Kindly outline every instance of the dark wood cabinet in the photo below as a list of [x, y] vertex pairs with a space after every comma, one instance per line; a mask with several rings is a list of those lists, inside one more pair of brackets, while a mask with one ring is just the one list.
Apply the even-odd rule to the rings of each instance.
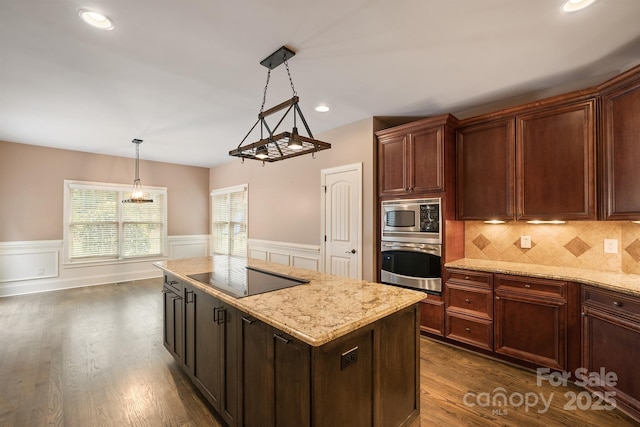
[[602, 138], [603, 196], [604, 219], [611, 220], [640, 220], [640, 175], [638, 168], [640, 161], [640, 68], [637, 68], [616, 78], [601, 88], [602, 110], [601, 108]]
[[585, 385], [588, 389], [599, 392], [615, 400], [618, 407], [636, 419], [640, 419], [640, 371], [637, 365], [637, 356], [640, 352], [640, 298], [583, 285], [582, 328], [582, 366], [590, 373], [596, 373], [602, 381]]
[[515, 220], [515, 118], [508, 118], [480, 123], [459, 128], [456, 135], [457, 171], [456, 193], [457, 211], [457, 218], [461, 220]]
[[185, 285], [185, 334], [186, 338], [185, 353], [185, 366], [193, 381], [207, 399], [229, 425], [236, 425], [238, 413], [238, 335], [236, 330], [239, 326], [239, 315], [236, 309], [206, 293], [196, 288]]
[[494, 330], [494, 349], [497, 353], [555, 369], [564, 370], [568, 369], [567, 354], [567, 330], [568, 322], [567, 299], [568, 282], [511, 276], [495, 274]]
[[457, 131], [457, 218], [467, 220], [597, 220], [596, 187], [596, 142], [595, 89], [566, 95], [531, 104], [465, 120]]
[[516, 116], [516, 186], [518, 205], [518, 220], [578, 220], [582, 219], [593, 220], [597, 219], [595, 173], [595, 98], [588, 99]]
[[169, 276], [165, 275], [163, 287], [163, 310], [164, 314], [163, 333], [163, 344], [178, 362], [182, 362], [184, 350], [183, 321], [183, 310], [182, 283]]
[[445, 155], [449, 144], [453, 144], [455, 119], [452, 115], [447, 114], [431, 118], [420, 120], [404, 125], [376, 132], [378, 140], [378, 192], [381, 197], [390, 196], [421, 195], [421, 194], [445, 191], [446, 183], [445, 175], [446, 163]]
[[493, 347], [493, 277], [492, 273], [472, 272], [461, 270], [447, 269], [444, 289], [446, 306], [446, 331], [445, 336], [450, 339], [491, 351]]
[[258, 427], [281, 426], [302, 427], [310, 425], [311, 419], [311, 376], [310, 371], [311, 347], [248, 315], [242, 315], [242, 360], [241, 364], [242, 384], [243, 425], [247, 427], [254, 426]]
[[420, 310], [420, 331], [438, 336], [444, 336], [445, 314], [445, 303], [441, 295], [429, 295], [419, 304]]

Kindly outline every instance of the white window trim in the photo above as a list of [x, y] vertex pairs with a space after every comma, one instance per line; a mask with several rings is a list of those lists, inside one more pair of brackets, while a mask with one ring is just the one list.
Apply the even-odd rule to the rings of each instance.
[[[215, 227], [213, 222], [214, 220], [214, 205], [213, 201], [215, 196], [221, 194], [226, 194], [235, 192], [246, 191], [247, 193], [247, 200], [246, 204], [247, 208], [247, 222], [246, 226], [247, 234], [247, 242], [249, 239], [249, 222], [248, 220], [249, 210], [248, 183], [227, 187], [215, 189], [210, 192], [210, 222], [211, 231], [210, 248], [210, 255], [215, 255], [214, 252]], [[248, 246], [247, 248], [247, 257], [248, 255]]]
[[[63, 268], [88, 267], [95, 266], [134, 263], [145, 261], [152, 261], [168, 259], [168, 225], [167, 221], [168, 199], [167, 187], [149, 186], [145, 185], [144, 189], [152, 190], [154, 192], [163, 194], [164, 198], [163, 227], [162, 255], [158, 256], [154, 256], [129, 258], [120, 258], [96, 260], [70, 260], [70, 252], [69, 248], [70, 236], [69, 226], [70, 214], [70, 189], [75, 188], [108, 190], [130, 192], [132, 187], [132, 184], [120, 184], [88, 181], [68, 180], [64, 180], [63, 215], [63, 260], [62, 264]], [[119, 217], [122, 213], [119, 209]], [[121, 247], [119, 251], [121, 254]]]

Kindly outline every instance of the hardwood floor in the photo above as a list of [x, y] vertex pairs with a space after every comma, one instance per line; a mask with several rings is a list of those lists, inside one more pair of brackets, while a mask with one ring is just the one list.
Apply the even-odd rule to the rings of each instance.
[[[222, 426], [205, 401], [162, 345], [162, 284], [160, 278], [117, 284], [81, 288], [23, 296], [0, 298], [0, 427], [73, 426]], [[564, 410], [566, 392], [581, 393], [581, 388], [537, 386], [535, 374], [424, 338], [421, 347], [421, 417], [413, 426], [640, 426], [620, 411]], [[548, 400], [553, 395], [550, 410], [539, 414], [545, 408], [541, 402], [527, 411], [525, 407], [503, 406], [500, 414], [484, 404], [481, 396], [496, 395], [496, 387], [504, 387], [506, 395], [518, 404], [516, 396], [534, 392]]]

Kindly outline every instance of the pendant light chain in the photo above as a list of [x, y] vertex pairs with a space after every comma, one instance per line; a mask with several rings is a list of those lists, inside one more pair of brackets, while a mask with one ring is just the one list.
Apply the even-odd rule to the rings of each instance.
[[284, 62], [289, 79], [292, 90], [293, 95], [294, 97], [297, 95], [291, 75], [288, 63], [289, 62], [285, 60]]
[[265, 86], [263, 92], [263, 97], [262, 104], [260, 109], [260, 113], [263, 113], [266, 100], [268, 86], [270, 79], [270, 77], [271, 69], [268, 69], [267, 77]]
[[139, 176], [139, 143], [136, 143], [136, 153], [135, 172], [135, 181], [140, 181]]

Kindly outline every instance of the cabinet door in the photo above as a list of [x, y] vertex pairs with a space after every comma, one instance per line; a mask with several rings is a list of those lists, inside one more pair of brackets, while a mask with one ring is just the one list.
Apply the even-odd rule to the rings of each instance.
[[310, 407], [311, 403], [310, 384], [310, 350], [309, 346], [288, 336], [265, 324], [248, 316], [242, 315], [242, 382], [243, 422], [246, 427], [255, 426], [259, 427], [280, 426], [303, 427], [309, 425], [311, 418]]
[[194, 288], [194, 332], [193, 344], [194, 348], [193, 379], [216, 410], [220, 411], [221, 381], [221, 355], [220, 344], [221, 340], [220, 331], [217, 322], [218, 311], [222, 308], [220, 301], [206, 293]]
[[220, 404], [219, 411], [229, 426], [237, 425], [237, 420], [239, 412], [239, 363], [240, 312], [233, 307], [225, 303], [221, 303], [221, 307], [217, 312], [217, 324], [219, 329], [221, 358], [220, 356], [221, 383], [220, 387], [221, 391], [219, 400]]
[[539, 365], [561, 370], [566, 369], [566, 338], [567, 320], [566, 301], [561, 299], [528, 294], [507, 292], [497, 289], [495, 293], [494, 314], [494, 350], [498, 353], [524, 360]]
[[380, 138], [378, 144], [378, 178], [379, 196], [406, 194], [408, 191], [409, 184], [407, 180], [407, 164], [406, 153], [408, 144], [407, 135], [402, 135], [390, 137]]
[[444, 125], [410, 133], [410, 141], [408, 153], [408, 186], [411, 192], [420, 193], [425, 192], [444, 191]]
[[624, 86], [604, 95], [602, 99], [604, 171], [605, 211], [605, 219], [616, 220], [630, 219], [635, 220], [640, 219], [640, 174], [637, 169], [640, 164], [640, 79], [633, 84]]
[[640, 323], [629, 320], [610, 312], [590, 307], [583, 307], [583, 342], [582, 365], [589, 372], [597, 372], [602, 378], [603, 382], [607, 377], [602, 377], [602, 369], [607, 374], [615, 374], [615, 379], [606, 383], [591, 387], [605, 392], [613, 393], [619, 406], [623, 405], [628, 406], [632, 413], [640, 414], [640, 372], [638, 368], [636, 355], [640, 354]]
[[178, 362], [182, 362], [183, 358], [183, 348], [184, 344], [183, 337], [183, 318], [182, 313], [183, 301], [181, 296], [177, 293], [165, 287], [163, 290], [164, 302], [164, 326], [163, 337], [164, 345]]
[[502, 120], [465, 127], [457, 130], [457, 216], [459, 220], [513, 220], [515, 209], [515, 119]]
[[525, 220], [557, 220], [596, 219], [595, 198], [595, 139], [594, 100], [589, 100], [517, 116], [516, 121], [517, 134], [516, 139], [518, 219]]

